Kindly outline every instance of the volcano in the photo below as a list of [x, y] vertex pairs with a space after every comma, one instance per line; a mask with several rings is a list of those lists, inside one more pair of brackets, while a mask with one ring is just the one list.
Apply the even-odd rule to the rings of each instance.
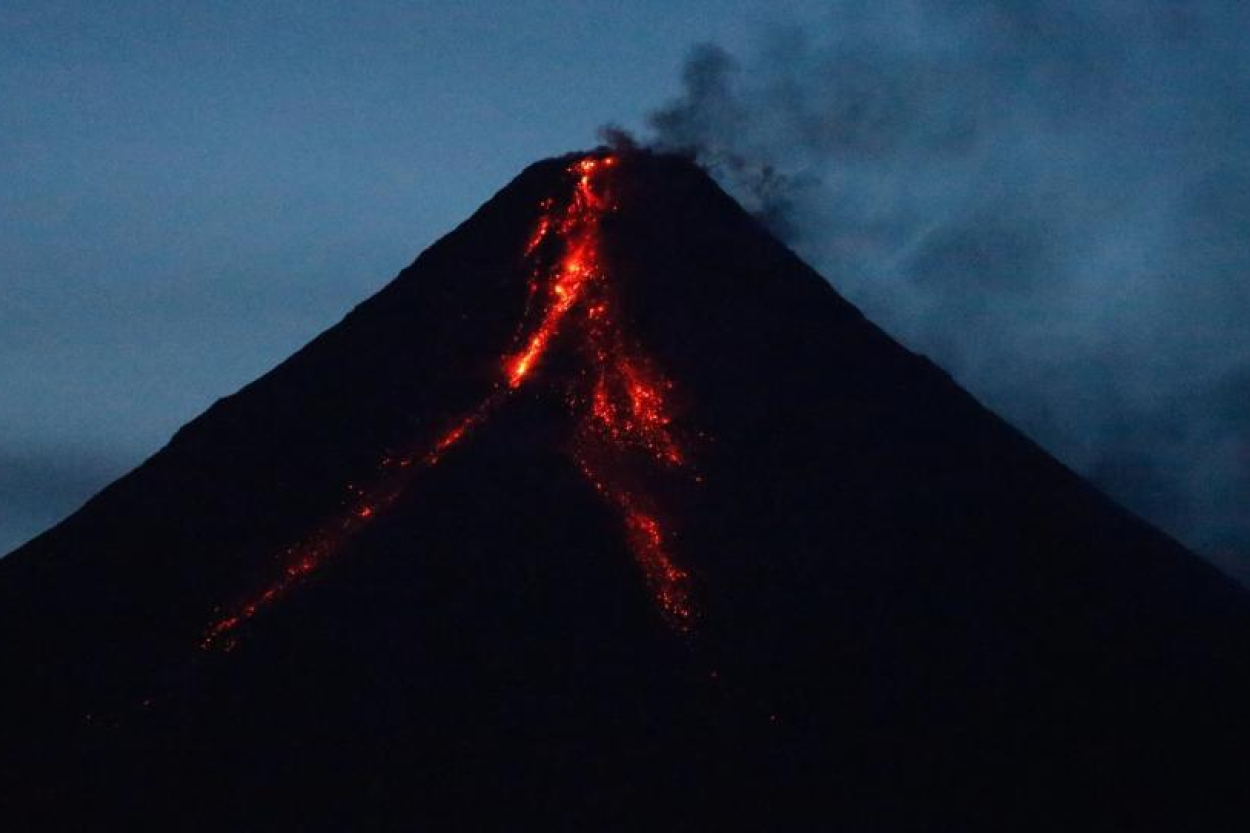
[[890, 340], [684, 157], [604, 149], [536, 163], [347, 317], [276, 368], [183, 427], [166, 447], [61, 524], [0, 561], [0, 632], [3, 636], [0, 815], [24, 826], [229, 830], [624, 829], [1054, 830], [1244, 829], [1250, 599], [1240, 586], [1105, 497], [961, 390], [942, 369]]

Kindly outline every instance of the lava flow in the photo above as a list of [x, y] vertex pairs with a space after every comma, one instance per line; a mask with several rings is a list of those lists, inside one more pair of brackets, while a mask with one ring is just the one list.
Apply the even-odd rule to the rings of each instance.
[[397, 501], [416, 473], [438, 465], [444, 454], [450, 450], [470, 431], [482, 422], [499, 401], [498, 394], [493, 394], [455, 423], [427, 450], [396, 457], [386, 456], [379, 463], [380, 475], [369, 488], [347, 487], [353, 497], [345, 511], [335, 516], [301, 541], [285, 550], [284, 557], [287, 565], [280, 576], [261, 592], [232, 613], [215, 621], [207, 631], [201, 643], [204, 649], [220, 646], [228, 650], [233, 646], [233, 632], [267, 606], [290, 591], [301, 579], [314, 572], [350, 538], [379, 514]]
[[489, 395], [430, 444], [402, 456], [383, 458], [371, 486], [349, 487], [353, 495], [345, 510], [284, 553], [287, 565], [282, 574], [254, 598], [212, 624], [201, 643], [204, 648], [233, 646], [233, 632], [327, 561], [353, 535], [397, 501], [416, 473], [431, 468], [494, 412], [511, 393], [529, 382], [558, 337], [570, 337], [582, 367], [569, 383], [565, 398], [577, 423], [570, 447], [575, 464], [598, 494], [620, 515], [625, 537], [663, 616], [678, 632], [689, 633], [696, 617], [690, 587], [691, 575], [674, 561], [655, 499], [638, 485], [655, 465], [668, 470], [685, 466], [686, 457], [673, 433], [666, 393], [673, 387], [630, 342], [621, 328], [600, 245], [601, 218], [614, 207], [610, 198], [607, 173], [619, 162], [615, 156], [587, 156], [570, 165], [573, 188], [561, 207], [550, 197], [540, 204], [541, 214], [522, 256], [533, 265], [527, 303], [511, 349], [502, 360], [502, 378]]

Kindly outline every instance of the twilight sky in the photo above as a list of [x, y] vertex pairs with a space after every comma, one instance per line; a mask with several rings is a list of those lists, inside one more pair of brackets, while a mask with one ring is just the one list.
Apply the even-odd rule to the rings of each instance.
[[639, 126], [646, 110], [678, 90], [680, 66], [691, 44], [705, 38], [734, 45], [787, 6], [769, 2], [348, 2], [171, 3], [19, 2], [0, 5], [0, 554], [71, 512], [88, 496], [162, 446], [178, 426], [281, 360], [377, 289], [533, 160], [595, 144], [595, 129], [609, 119]]
[[[0, 554], [72, 511], [89, 495], [160, 447], [180, 424], [271, 367], [377, 289], [526, 165], [538, 158], [594, 144], [596, 127], [611, 121], [666, 142], [698, 147], [745, 200], [766, 211], [793, 245], [855, 302], [910, 346], [932, 355], [972, 391], [1129, 505], [1236, 571], [1250, 563], [1250, 526], [1242, 512], [1250, 487], [1250, 155], [1248, 14], [1239, 3], [1090, 0], [897, 0], [813, 2], [275, 2], [238, 4], [53, 2], [5, 3], [0, 23]], [[786, 175], [761, 194], [754, 173], [766, 164]]]

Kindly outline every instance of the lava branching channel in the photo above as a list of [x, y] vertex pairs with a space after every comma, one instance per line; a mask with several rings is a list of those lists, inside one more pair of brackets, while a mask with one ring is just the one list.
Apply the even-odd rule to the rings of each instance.
[[563, 395], [576, 423], [569, 447], [575, 464], [596, 492], [619, 515], [625, 537], [662, 615], [680, 633], [690, 633], [696, 618], [689, 572], [678, 564], [670, 550], [670, 535], [655, 499], [642, 484], [656, 467], [673, 471], [687, 466], [687, 456], [673, 430], [668, 395], [672, 386], [623, 331], [609, 275], [602, 259], [601, 219], [614, 208], [609, 176], [619, 160], [613, 156], [587, 156], [569, 165], [570, 189], [562, 201], [550, 197], [540, 203], [540, 216], [522, 255], [531, 267], [526, 304], [511, 347], [502, 359], [502, 377], [480, 403], [452, 423], [442, 435], [405, 453], [382, 458], [371, 484], [349, 486], [351, 497], [343, 510], [283, 552], [284, 572], [259, 593], [209, 626], [201, 647], [231, 649], [239, 627], [278, 600], [332, 557], [351, 537], [396, 503], [416, 474], [435, 467], [493, 413], [515, 391], [528, 384], [558, 336], [571, 340], [580, 364]]

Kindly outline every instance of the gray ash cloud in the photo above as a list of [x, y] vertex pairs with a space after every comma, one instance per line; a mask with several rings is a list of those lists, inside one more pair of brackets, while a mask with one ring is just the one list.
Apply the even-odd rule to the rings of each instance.
[[982, 399], [1121, 501], [1235, 572], [1250, 576], [1250, 110], [1250, 51], [1244, 44], [1250, 9], [1242, 3], [1081, 0], [963, 3], [947, 0], [841, 1], [833, 4], [826, 23], [769, 30], [750, 54], [735, 56], [712, 44], [695, 47], [685, 67], [681, 94], [651, 114], [649, 144], [691, 153], [873, 318], [913, 348], [932, 356]]

